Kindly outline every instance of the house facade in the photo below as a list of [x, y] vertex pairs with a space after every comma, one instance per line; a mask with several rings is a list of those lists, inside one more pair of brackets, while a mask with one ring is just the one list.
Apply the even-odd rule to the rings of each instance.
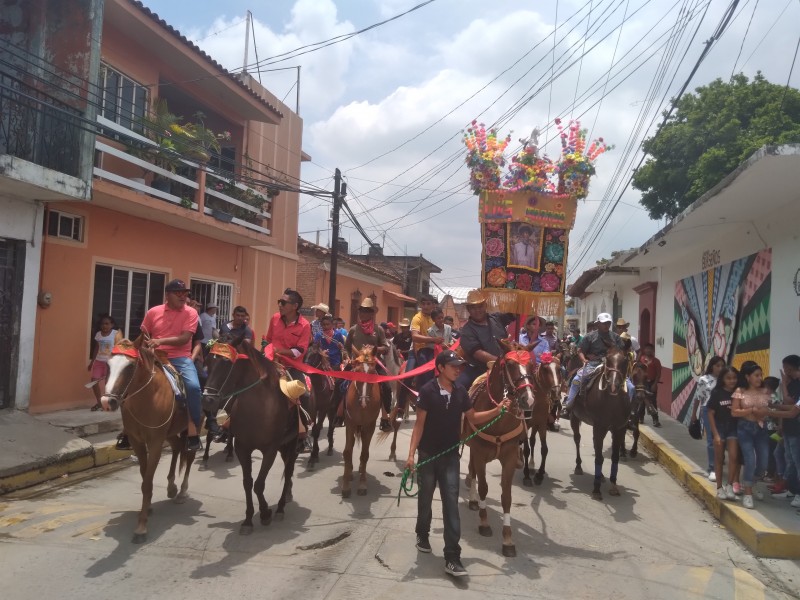
[[602, 307], [611, 312], [614, 295], [622, 305], [622, 315], [631, 322], [631, 331], [643, 342], [652, 342], [664, 367], [658, 395], [659, 407], [681, 421], [688, 420], [696, 385], [712, 356], [720, 356], [737, 368], [746, 360], [755, 360], [767, 374], [779, 375], [782, 357], [800, 353], [800, 240], [796, 224], [800, 215], [800, 145], [765, 146], [635, 251], [618, 256], [585, 285], [580, 300], [589, 316]]
[[[396, 326], [400, 319], [416, 311], [416, 299], [404, 294], [400, 277], [376, 265], [370, 265], [344, 253], [339, 253], [337, 265], [336, 290], [336, 305], [330, 308], [332, 314], [345, 320], [347, 326], [354, 324], [357, 318], [357, 310], [363, 299], [368, 297], [372, 298], [377, 308], [376, 315], [376, 322], [393, 322]], [[330, 284], [330, 250], [300, 238], [298, 242], [299, 261], [297, 279], [297, 289], [303, 297], [306, 308], [321, 302], [328, 305]]]
[[[99, 315], [109, 313], [126, 336], [136, 338], [146, 310], [164, 301], [164, 284], [175, 277], [188, 282], [197, 301], [219, 305], [219, 323], [229, 318], [234, 305], [247, 307], [254, 331], [263, 332], [283, 290], [296, 284], [298, 199], [296, 184], [300, 177], [302, 120], [249, 76], [230, 73], [136, 0], [105, 0], [100, 31], [90, 38], [100, 42], [93, 70], [96, 84], [88, 87], [95, 113], [92, 119], [96, 136], [89, 153], [91, 199], [48, 198], [37, 231], [43, 231], [38, 291], [52, 300], [32, 315], [36, 327], [29, 411], [40, 412], [91, 405], [91, 394], [84, 387], [94, 325]], [[176, 130], [162, 125], [170, 117], [200, 141], [178, 148]], [[51, 56], [59, 56], [64, 47], [54, 40]]]

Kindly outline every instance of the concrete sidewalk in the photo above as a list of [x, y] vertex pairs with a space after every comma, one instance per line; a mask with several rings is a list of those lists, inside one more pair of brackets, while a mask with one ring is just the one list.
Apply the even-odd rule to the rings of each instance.
[[705, 439], [696, 441], [690, 437], [686, 426], [662, 413], [662, 428], [655, 429], [647, 425], [640, 426], [641, 435], [640, 442], [645, 449], [672, 474], [674, 478], [707, 507], [715, 517], [758, 557], [800, 559], [800, 516], [787, 499], [773, 499], [767, 493], [764, 501], [756, 500], [755, 509], [745, 509], [739, 501], [719, 501], [716, 497], [716, 484], [708, 481], [705, 467], [707, 460]]

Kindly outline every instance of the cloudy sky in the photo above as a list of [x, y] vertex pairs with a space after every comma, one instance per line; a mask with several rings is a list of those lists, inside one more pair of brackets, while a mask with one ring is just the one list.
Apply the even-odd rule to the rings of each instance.
[[[554, 117], [580, 119], [592, 137], [600, 136], [617, 147], [599, 159], [587, 202], [581, 204], [570, 240], [570, 280], [612, 251], [640, 245], [665, 224], [651, 220], [638, 204], [638, 193], [629, 189], [596, 240], [592, 229], [617, 196], [639, 158], [636, 150], [673, 94], [679, 90], [729, 5], [730, 0], [492, 0], [436, 0], [394, 21], [343, 42], [287, 60], [271, 58], [291, 50], [359, 30], [420, 5], [424, 0], [226, 0], [143, 0], [147, 5], [231, 70], [241, 70], [244, 54], [244, 15], [249, 8], [254, 14], [255, 46], [249, 48], [249, 62], [255, 62], [256, 50], [265, 70], [301, 66], [299, 111], [304, 120], [304, 150], [314, 158], [303, 166], [303, 180], [332, 190], [333, 168], [340, 167], [348, 183], [348, 203], [373, 240], [384, 244], [385, 254], [421, 254], [444, 269], [435, 282], [442, 286], [479, 286], [480, 252], [476, 197], [469, 191], [461, 135], [473, 118], [489, 125], [499, 121], [501, 134], [512, 133], [512, 149], [537, 126], [543, 133], [541, 142], [552, 139]], [[786, 83], [797, 39], [800, 5], [796, 0], [740, 0], [731, 23], [692, 81], [691, 89], [719, 77], [727, 80], [734, 69], [751, 76], [759, 70], [772, 82]], [[306, 196], [301, 201], [300, 232], [308, 239], [329, 243], [329, 204]], [[262, 72], [263, 84], [294, 108], [296, 70]], [[364, 241], [346, 220], [342, 235], [358, 250]], [[553, 157], [559, 155], [555, 140], [544, 148]], [[796, 88], [800, 79], [800, 66], [790, 80]]]

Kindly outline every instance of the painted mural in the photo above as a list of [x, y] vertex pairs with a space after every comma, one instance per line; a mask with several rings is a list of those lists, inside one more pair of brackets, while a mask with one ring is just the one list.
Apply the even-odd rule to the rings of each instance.
[[676, 285], [674, 304], [672, 398], [671, 415], [688, 424], [697, 380], [703, 375], [709, 360], [714, 356], [720, 356], [738, 369], [745, 360], [753, 360], [763, 367], [766, 376], [769, 369], [770, 333], [769, 323], [771, 284], [771, 248], [680, 280]]

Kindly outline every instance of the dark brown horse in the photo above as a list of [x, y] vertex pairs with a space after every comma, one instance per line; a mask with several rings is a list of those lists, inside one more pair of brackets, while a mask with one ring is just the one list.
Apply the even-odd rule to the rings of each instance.
[[[348, 388], [345, 400], [346, 445], [343, 452], [344, 470], [342, 485], [342, 497], [349, 498], [351, 494], [351, 485], [353, 469], [353, 450], [357, 437], [361, 444], [361, 450], [359, 470], [360, 475], [357, 490], [358, 495], [367, 495], [366, 468], [369, 457], [369, 448], [376, 426], [376, 422], [381, 409], [380, 384], [352, 381]], [[376, 359], [373, 346], [366, 345], [359, 350], [353, 348], [357, 353], [352, 360], [353, 373], [376, 374]]]
[[[534, 405], [532, 383], [535, 358], [521, 346], [512, 341], [498, 340], [505, 353], [492, 367], [485, 379], [476, 381], [470, 391], [474, 411], [479, 412], [491, 409], [508, 397], [511, 401], [511, 409], [485, 430], [467, 442], [470, 449], [468, 485], [469, 489], [469, 506], [471, 510], [479, 509], [479, 534], [489, 537], [493, 534], [489, 525], [485, 501], [488, 491], [486, 464], [498, 459], [502, 465], [501, 486], [501, 502], [504, 515], [502, 553], [508, 557], [517, 556], [510, 524], [511, 492], [513, 477], [517, 464], [520, 438], [524, 436], [524, 420], [523, 411]], [[465, 419], [462, 434], [462, 439], [475, 432], [476, 428]]]
[[[319, 462], [319, 437], [326, 418], [328, 418], [329, 425], [327, 435], [328, 444], [327, 455], [333, 455], [334, 419], [332, 401], [334, 390], [339, 381], [331, 377], [318, 374], [309, 374], [312, 390], [314, 413], [310, 415], [313, 425], [311, 431], [313, 446], [307, 465], [309, 469], [313, 469], [314, 465]], [[310, 366], [323, 371], [333, 371], [326, 351], [320, 350], [318, 346], [312, 345], [309, 349], [306, 360]]]
[[[282, 392], [279, 383], [280, 376], [276, 366], [241, 337], [228, 344], [219, 342], [212, 347], [206, 360], [208, 376], [203, 397], [203, 409], [213, 413], [222, 406], [230, 416], [230, 431], [234, 439], [234, 449], [241, 465], [246, 502], [246, 516], [239, 533], [245, 535], [252, 533], [254, 509], [252, 491], [257, 495], [261, 523], [268, 526], [273, 516], [264, 495], [266, 478], [279, 452], [284, 463], [284, 483], [276, 513], [278, 517], [283, 518], [285, 504], [292, 499], [292, 479], [297, 452], [298, 427], [296, 413], [290, 406], [290, 401]], [[255, 449], [262, 453], [261, 467], [254, 484], [252, 473], [252, 454]]]
[[581, 421], [593, 427], [593, 441], [595, 456], [595, 474], [592, 495], [593, 499], [602, 500], [600, 488], [602, 479], [603, 445], [606, 434], [610, 431], [612, 435], [612, 463], [610, 477], [611, 486], [608, 492], [613, 496], [621, 495], [616, 484], [620, 452], [631, 411], [631, 405], [626, 386], [627, 360], [625, 353], [616, 348], [610, 348], [602, 366], [590, 375], [584, 375], [581, 384], [581, 391], [575, 399], [572, 410], [571, 423], [576, 449], [576, 461], [575, 474], [582, 474], [580, 451], [580, 425]]
[[[140, 336], [133, 342], [124, 339], [116, 346], [108, 363], [109, 371], [105, 394], [102, 399], [102, 404], [113, 410], [120, 408], [124, 428], [138, 461], [142, 480], [142, 504], [133, 538], [134, 544], [146, 541], [148, 516], [152, 499], [154, 475], [160, 459], [164, 442], [168, 441], [173, 452], [168, 477], [167, 496], [180, 504], [188, 498], [188, 483], [190, 468], [196, 453], [186, 450], [187, 408], [178, 406], [172, 388], [153, 350], [146, 347], [143, 343], [147, 338]], [[179, 472], [184, 470], [184, 478], [179, 492], [175, 482], [176, 461], [180, 458]]]
[[[526, 425], [529, 432], [529, 439], [525, 439], [524, 450], [523, 485], [541, 484], [545, 473], [546, 459], [548, 454], [547, 437], [548, 424], [553, 410], [558, 403], [561, 386], [561, 362], [549, 353], [545, 353], [532, 380], [534, 399], [534, 403], [530, 416], [526, 418]], [[529, 460], [535, 449], [537, 433], [541, 444], [541, 459], [538, 471], [531, 482], [529, 466]]]
[[644, 416], [648, 400], [647, 396], [648, 392], [647, 385], [646, 366], [639, 362], [635, 362], [631, 374], [631, 379], [634, 386], [634, 398], [632, 403], [628, 426], [632, 433], [633, 440], [633, 444], [629, 453], [626, 451], [624, 437], [620, 455], [624, 458], [628, 456], [635, 458], [638, 454], [638, 442], [640, 434], [639, 425]]

